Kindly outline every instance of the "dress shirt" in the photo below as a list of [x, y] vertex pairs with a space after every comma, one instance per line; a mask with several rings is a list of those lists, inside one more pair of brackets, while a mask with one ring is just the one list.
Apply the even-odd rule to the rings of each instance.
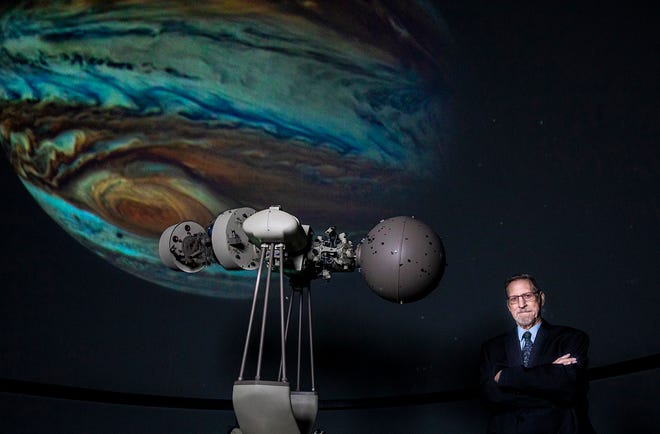
[[517, 325], [517, 329], [518, 335], [521, 350], [524, 344], [523, 338], [523, 335], [525, 331], [529, 331], [531, 334], [531, 339], [532, 343], [534, 343], [538, 331], [541, 325], [541, 321], [539, 321], [539, 322], [528, 330], [526, 330]]

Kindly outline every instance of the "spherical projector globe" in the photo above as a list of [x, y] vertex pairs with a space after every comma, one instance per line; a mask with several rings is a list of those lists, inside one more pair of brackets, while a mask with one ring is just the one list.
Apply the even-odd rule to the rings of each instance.
[[393, 302], [404, 303], [419, 300], [434, 290], [443, 275], [446, 264], [444, 247], [439, 237], [429, 226], [413, 217], [400, 216], [383, 220], [370, 231], [358, 250], [358, 263], [364, 278], [371, 289], [379, 296]]

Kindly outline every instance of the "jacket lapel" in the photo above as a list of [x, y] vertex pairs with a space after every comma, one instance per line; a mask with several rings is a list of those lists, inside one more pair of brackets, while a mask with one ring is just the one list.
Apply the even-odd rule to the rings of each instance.
[[520, 366], [522, 363], [521, 349], [517, 334], [517, 330], [515, 327], [509, 335], [506, 342], [506, 346], [507, 362], [509, 366]]
[[540, 326], [538, 331], [533, 345], [531, 354], [530, 359], [530, 365], [533, 366], [537, 365], [540, 361], [539, 354], [546, 354], [544, 347], [548, 341], [548, 333], [547, 324], [543, 321]]

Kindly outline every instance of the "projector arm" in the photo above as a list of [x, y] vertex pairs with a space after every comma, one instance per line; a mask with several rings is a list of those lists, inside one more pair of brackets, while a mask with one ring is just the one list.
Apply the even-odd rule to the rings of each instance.
[[197, 223], [188, 221], [168, 227], [162, 234], [159, 244], [160, 257], [167, 266], [173, 269], [193, 273], [213, 263], [218, 263], [228, 270], [256, 270], [259, 266], [261, 249], [268, 244], [282, 244], [284, 248], [284, 259], [275, 254], [270, 265], [274, 269], [282, 269], [296, 287], [317, 278], [330, 279], [333, 272], [351, 272], [359, 267], [370, 288], [380, 296], [388, 300], [399, 303], [418, 300], [432, 291], [441, 279], [446, 264], [444, 248], [440, 239], [428, 226], [412, 217], [395, 217], [382, 221], [368, 233], [366, 238], [355, 246], [344, 233], [338, 233], [334, 226], [329, 227], [323, 234], [316, 236], [309, 226], [301, 224], [296, 217], [281, 210], [279, 206], [274, 206], [258, 212], [251, 208], [240, 208], [223, 212], [206, 229]]

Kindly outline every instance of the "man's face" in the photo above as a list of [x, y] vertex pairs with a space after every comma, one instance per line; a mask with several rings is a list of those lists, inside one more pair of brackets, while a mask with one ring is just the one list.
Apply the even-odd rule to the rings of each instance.
[[[526, 294], [533, 293], [534, 289], [530, 281], [526, 279], [519, 279], [510, 282], [507, 288], [507, 295], [509, 299], [507, 303], [508, 308], [514, 320], [521, 328], [526, 329], [530, 328], [540, 321], [540, 310], [544, 303], [545, 297], [542, 291], [527, 300], [521, 295]], [[511, 303], [511, 297], [520, 296], [516, 298]]]

